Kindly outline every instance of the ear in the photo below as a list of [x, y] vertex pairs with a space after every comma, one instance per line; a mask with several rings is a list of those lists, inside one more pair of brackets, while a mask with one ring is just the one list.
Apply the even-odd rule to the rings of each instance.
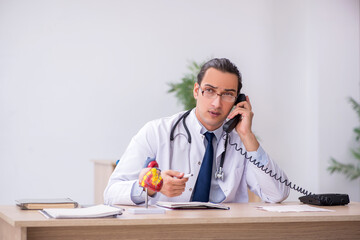
[[199, 84], [196, 82], [195, 82], [193, 90], [193, 94], [195, 99], [197, 100], [199, 89]]

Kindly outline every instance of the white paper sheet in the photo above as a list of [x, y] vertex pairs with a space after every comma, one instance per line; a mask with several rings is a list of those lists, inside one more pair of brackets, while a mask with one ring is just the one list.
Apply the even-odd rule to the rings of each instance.
[[264, 210], [274, 212], [334, 212], [334, 210], [331, 210], [322, 208], [314, 207], [307, 205], [280, 205], [278, 206], [258, 206], [258, 208]]

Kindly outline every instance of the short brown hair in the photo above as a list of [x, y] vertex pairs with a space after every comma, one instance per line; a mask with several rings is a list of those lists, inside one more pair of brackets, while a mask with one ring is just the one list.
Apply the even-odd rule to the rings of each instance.
[[200, 71], [197, 76], [197, 81], [199, 85], [200, 85], [204, 76], [206, 72], [209, 68], [214, 68], [220, 71], [235, 74], [238, 78], [238, 86], [237, 93], [238, 95], [242, 87], [242, 79], [241, 74], [235, 64], [234, 64], [229, 60], [225, 58], [214, 58], [205, 63], [201, 68]]

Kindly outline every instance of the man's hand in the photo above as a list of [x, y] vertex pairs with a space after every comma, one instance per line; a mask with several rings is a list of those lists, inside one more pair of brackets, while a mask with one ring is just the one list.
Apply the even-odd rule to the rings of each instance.
[[180, 195], [185, 191], [185, 187], [186, 183], [188, 180], [188, 178], [183, 178], [184, 174], [180, 172], [172, 170], [161, 171], [161, 175], [163, 179], [163, 186], [161, 190], [160, 191], [161, 193], [168, 197], [175, 197]]
[[245, 147], [247, 151], [255, 151], [259, 148], [259, 144], [256, 138], [251, 129], [252, 123], [252, 121], [254, 114], [252, 111], [252, 109], [249, 98], [250, 97], [246, 96], [246, 101], [241, 102], [237, 104], [233, 111], [228, 115], [228, 118], [231, 119], [236, 116], [236, 115], [241, 114], [241, 120], [237, 125], [235, 129], [244, 144]]
[[[163, 194], [168, 197], [175, 197], [181, 195], [185, 190], [185, 185], [188, 180], [188, 178], [183, 178], [184, 174], [184, 173], [179, 172], [171, 170], [167, 170], [165, 171], [161, 171], [161, 176], [163, 179], [163, 185], [161, 190], [159, 191]], [[140, 172], [139, 177], [139, 182], [141, 182], [146, 173], [152, 168], [145, 168]], [[156, 192], [150, 189], [148, 189], [148, 194], [149, 196], [153, 196]]]

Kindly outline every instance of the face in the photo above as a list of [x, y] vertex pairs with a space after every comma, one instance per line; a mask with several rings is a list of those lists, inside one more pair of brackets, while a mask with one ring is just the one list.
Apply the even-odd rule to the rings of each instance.
[[[203, 125], [207, 130], [211, 131], [215, 130], [221, 126], [230, 112], [235, 102], [227, 102], [221, 99], [221, 97], [217, 95], [215, 99], [210, 99], [202, 95], [201, 91], [207, 90], [214, 91], [219, 94], [230, 93], [236, 96], [238, 84], [238, 79], [236, 75], [231, 73], [225, 73], [214, 68], [209, 68], [205, 73], [200, 87], [198, 83], [195, 83], [193, 93], [196, 100], [197, 100], [195, 113], [198, 119]], [[201, 87], [201, 90], [198, 88]]]

